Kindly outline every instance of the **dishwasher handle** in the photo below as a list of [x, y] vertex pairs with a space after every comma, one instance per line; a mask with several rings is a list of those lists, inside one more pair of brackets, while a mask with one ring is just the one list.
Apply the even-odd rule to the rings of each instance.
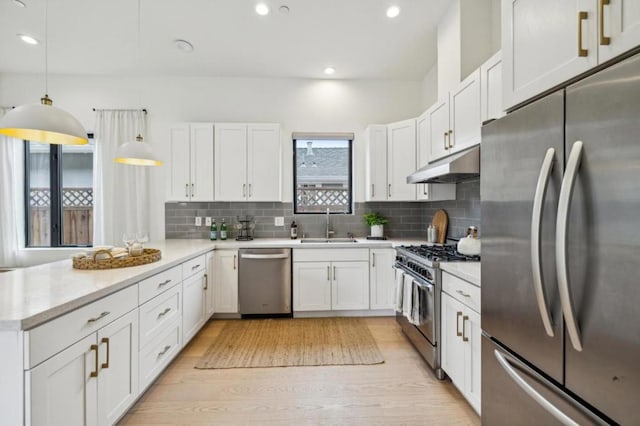
[[285, 259], [289, 258], [289, 254], [288, 253], [278, 254], [245, 254], [247, 253], [239, 255], [243, 259]]

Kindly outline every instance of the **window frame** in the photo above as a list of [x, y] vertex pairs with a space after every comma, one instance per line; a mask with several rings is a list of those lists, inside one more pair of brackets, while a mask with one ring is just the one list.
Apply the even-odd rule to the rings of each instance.
[[[62, 149], [64, 145], [54, 144], [49, 144], [49, 167], [50, 201], [50, 244], [47, 246], [36, 246], [30, 244], [31, 238], [30, 207], [30, 192], [31, 188], [30, 181], [31, 166], [29, 145], [31, 141], [27, 140], [23, 140], [24, 144], [23, 150], [24, 154], [24, 222], [25, 248], [62, 248], [85, 247], [93, 247], [93, 245], [75, 245], [63, 244], [62, 227], [62, 163]], [[91, 140], [94, 134], [90, 133], [87, 135]]]
[[[310, 212], [298, 211], [297, 188], [297, 152], [296, 145], [298, 140], [317, 140], [320, 141], [329, 139], [329, 134], [319, 133], [316, 139], [314, 137], [298, 138], [294, 135], [292, 138], [293, 158], [293, 214], [296, 215], [319, 214], [325, 214], [327, 213], [315, 212]], [[354, 214], [353, 199], [354, 199], [353, 188], [353, 143], [354, 137], [330, 137], [331, 140], [343, 140], [348, 142], [349, 153], [348, 164], [348, 210], [344, 212], [329, 212], [329, 214], [344, 215], [350, 215]]]

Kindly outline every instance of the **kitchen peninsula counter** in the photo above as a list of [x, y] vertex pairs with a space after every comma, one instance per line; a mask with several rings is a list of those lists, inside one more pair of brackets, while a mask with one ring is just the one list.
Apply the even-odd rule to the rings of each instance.
[[424, 243], [423, 240], [402, 239], [372, 240], [358, 238], [356, 243], [302, 243], [298, 240], [279, 238], [257, 238], [251, 241], [212, 241], [201, 239], [173, 239], [149, 243], [148, 247], [162, 250], [162, 258], [158, 262], [134, 267], [103, 270], [81, 270], [73, 269], [71, 259], [54, 262], [16, 270], [0, 274], [0, 330], [27, 330], [130, 286], [140, 281], [195, 257], [216, 249], [234, 249], [254, 247], [329, 248], [389, 248], [398, 246]]

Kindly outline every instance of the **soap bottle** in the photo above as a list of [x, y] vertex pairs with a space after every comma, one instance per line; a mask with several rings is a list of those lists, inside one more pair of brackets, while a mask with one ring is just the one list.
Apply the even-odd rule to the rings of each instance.
[[290, 231], [290, 235], [291, 239], [297, 239], [297, 225], [294, 220], [293, 222], [292, 220]]

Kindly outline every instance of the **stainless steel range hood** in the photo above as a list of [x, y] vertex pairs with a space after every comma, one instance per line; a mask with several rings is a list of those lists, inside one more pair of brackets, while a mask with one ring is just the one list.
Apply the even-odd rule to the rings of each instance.
[[476, 146], [470, 149], [427, 165], [423, 167], [407, 177], [407, 183], [419, 184], [420, 183], [455, 183], [476, 178], [480, 176], [480, 146]]

